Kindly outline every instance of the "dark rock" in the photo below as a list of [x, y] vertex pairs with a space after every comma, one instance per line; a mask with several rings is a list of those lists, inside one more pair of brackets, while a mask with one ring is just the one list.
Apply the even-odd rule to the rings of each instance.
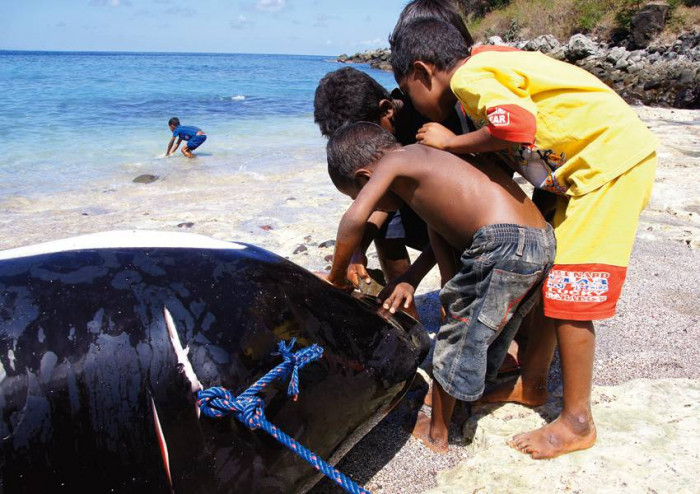
[[334, 256], [331, 254], [324, 257], [324, 261], [328, 262], [332, 262]]
[[302, 244], [300, 244], [293, 252], [293, 254], [298, 254], [304, 252], [305, 252], [308, 250], [306, 246]]
[[158, 180], [159, 177], [155, 175], [147, 174], [142, 174], [144, 175], [140, 175], [133, 179], [133, 182], [136, 183], [148, 184]]
[[643, 7], [640, 11], [631, 18], [630, 25], [630, 36], [631, 42], [634, 47], [646, 47], [654, 37], [662, 31], [665, 25], [669, 10], [669, 5], [664, 2], [651, 2]]
[[192, 222], [184, 222], [177, 225], [178, 228], [192, 228], [194, 225], [194, 223]]
[[321, 243], [320, 243], [318, 247], [321, 248], [334, 247], [336, 243], [336, 241], [334, 240], [328, 240]]
[[270, 225], [261, 225], [260, 227], [262, 230], [269, 231], [275, 229]]

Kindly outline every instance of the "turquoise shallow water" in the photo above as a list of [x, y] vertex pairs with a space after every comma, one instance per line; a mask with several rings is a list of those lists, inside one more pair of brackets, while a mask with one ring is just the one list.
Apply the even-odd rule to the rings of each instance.
[[[313, 95], [319, 79], [328, 72], [342, 67], [326, 57], [285, 55], [19, 52], [0, 52], [0, 127], [3, 137], [0, 159], [0, 196], [42, 194], [83, 188], [94, 182], [118, 180], [144, 173], [157, 173], [165, 167], [182, 166], [206, 167], [209, 173], [229, 173], [241, 170], [263, 173], [295, 170], [309, 160], [324, 160], [324, 143], [313, 120]], [[186, 163], [183, 157], [161, 159], [170, 137], [167, 121], [172, 116], [178, 116], [184, 125], [196, 125], [207, 132], [208, 139], [198, 152], [196, 163]], [[394, 86], [391, 74], [357, 65], [390, 89]]]

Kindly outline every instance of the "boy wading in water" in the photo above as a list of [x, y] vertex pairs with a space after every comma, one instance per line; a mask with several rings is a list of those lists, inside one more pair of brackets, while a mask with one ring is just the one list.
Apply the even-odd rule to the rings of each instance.
[[[374, 211], [394, 211], [406, 204], [428, 224], [430, 241], [437, 260], [444, 286], [440, 293], [440, 300], [448, 315], [438, 334], [434, 354], [433, 412], [431, 418], [420, 416], [413, 433], [435, 451], [447, 451], [448, 427], [457, 399], [472, 401], [482, 396], [486, 380], [495, 377], [522, 318], [537, 300], [542, 282], [554, 259], [555, 245], [553, 232], [534, 205], [516, 183], [500, 169], [484, 170], [448, 153], [420, 145], [401, 147], [390, 133], [375, 124], [361, 122], [340, 128], [330, 139], [327, 148], [329, 174], [337, 189], [354, 200], [339, 224], [333, 264], [327, 280], [339, 288], [348, 289], [352, 287], [346, 279], [347, 266], [362, 240], [367, 221]], [[399, 284], [384, 302], [393, 313], [413, 295], [413, 287]], [[462, 252], [461, 265], [456, 265], [452, 248]]]
[[[168, 145], [165, 156], [169, 156], [175, 153], [183, 140], [187, 143], [181, 150], [182, 154], [188, 158], [194, 158], [192, 152], [205, 142], [207, 138], [206, 134], [199, 128], [192, 126], [183, 126], [177, 117], [172, 117], [168, 123], [169, 127], [173, 135]], [[177, 137], [177, 143], [174, 142]], [[172, 149], [174, 144], [174, 149]]]
[[[397, 26], [391, 37], [391, 62], [397, 82], [420, 113], [432, 120], [417, 132], [417, 140], [422, 144], [457, 154], [497, 151], [511, 166], [535, 187], [557, 194], [552, 222], [557, 238], [556, 260], [543, 289], [544, 324], [530, 337], [521, 376], [514, 382], [491, 391], [480, 401], [493, 403], [511, 401], [533, 406], [547, 402], [546, 381], [554, 349], [558, 339], [563, 381], [563, 410], [557, 419], [539, 429], [515, 436], [509, 444], [534, 458], [549, 458], [593, 446], [597, 438], [590, 404], [595, 341], [593, 320], [613, 317], [625, 277], [640, 214], [651, 196], [656, 164], [657, 140], [627, 104], [599, 79], [584, 70], [536, 52], [524, 52], [506, 47], [470, 47], [455, 27], [436, 19], [424, 19]], [[479, 129], [466, 135], [456, 135], [438, 123], [458, 100]]]

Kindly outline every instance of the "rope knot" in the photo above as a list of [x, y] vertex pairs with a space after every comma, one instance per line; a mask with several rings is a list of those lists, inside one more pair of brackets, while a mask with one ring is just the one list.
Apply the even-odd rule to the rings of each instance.
[[237, 406], [237, 402], [229, 390], [222, 387], [213, 387], [205, 390], [201, 390], [197, 392], [197, 405], [204, 414], [210, 417], [219, 418], [230, 414], [239, 410]]
[[291, 351], [296, 342], [296, 338], [292, 338], [288, 344], [281, 340], [278, 345], [279, 354], [283, 357], [285, 363], [292, 365], [292, 369], [290, 381], [288, 388], [288, 395], [293, 397], [294, 401], [297, 400], [299, 392], [299, 370], [309, 363], [321, 357], [323, 353], [323, 349], [316, 344], [303, 348], [295, 353]]
[[264, 412], [264, 402], [262, 398], [258, 396], [253, 396], [240, 399], [239, 400], [240, 411], [238, 415], [239, 420], [243, 421], [249, 429], [254, 430], [262, 428], [262, 423], [266, 418]]

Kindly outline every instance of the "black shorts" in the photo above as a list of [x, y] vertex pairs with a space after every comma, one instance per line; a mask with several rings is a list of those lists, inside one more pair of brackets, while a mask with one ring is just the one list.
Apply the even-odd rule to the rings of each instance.
[[388, 219], [381, 228], [379, 232], [379, 237], [389, 240], [402, 240], [405, 245], [419, 251], [423, 251], [429, 244], [428, 230], [426, 224], [413, 210], [408, 207], [404, 207], [397, 211], [390, 214]]

